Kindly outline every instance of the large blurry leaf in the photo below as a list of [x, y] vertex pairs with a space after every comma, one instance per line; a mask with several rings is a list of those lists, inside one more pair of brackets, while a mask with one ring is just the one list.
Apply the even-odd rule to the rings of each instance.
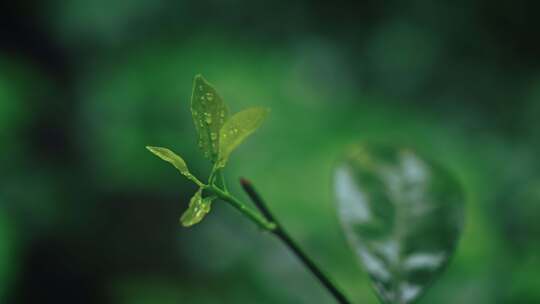
[[180, 219], [181, 224], [186, 227], [189, 227], [198, 223], [209, 213], [211, 208], [211, 204], [215, 197], [210, 197], [202, 198], [202, 189], [199, 189], [194, 195], [191, 199], [189, 205], [188, 209], [183, 213]]
[[340, 162], [335, 171], [334, 184], [338, 204], [339, 216], [350, 244], [368, 272], [380, 299], [385, 303], [396, 303], [401, 304], [412, 303], [419, 298], [429, 284], [444, 268], [454, 251], [463, 225], [464, 211], [464, 196], [458, 183], [444, 170], [407, 149], [395, 149], [388, 147], [374, 147], [360, 146], [355, 148]]
[[254, 107], [242, 111], [232, 116], [224, 125], [220, 132], [219, 154], [218, 167], [224, 167], [230, 155], [245, 139], [259, 128], [269, 112], [268, 109], [260, 107]]
[[198, 135], [198, 144], [205, 156], [215, 162], [217, 158], [219, 146], [219, 132], [228, 117], [228, 108], [213, 86], [204, 79], [201, 75], [197, 75], [194, 80], [191, 103], [191, 109], [194, 122]]

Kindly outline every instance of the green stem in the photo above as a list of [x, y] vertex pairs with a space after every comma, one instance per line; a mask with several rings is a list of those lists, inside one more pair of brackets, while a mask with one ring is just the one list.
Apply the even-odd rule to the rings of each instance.
[[217, 162], [213, 165], [208, 181], [208, 185], [214, 185], [215, 181], [216, 174], [218, 173], [219, 169], [217, 167]]
[[193, 182], [200, 187], [204, 187], [205, 186], [204, 183], [203, 183], [196, 177], [190, 174], [186, 175], [185, 175], [187, 179]]
[[242, 180], [242, 185], [244, 189], [250, 197], [261, 213], [246, 206], [247, 205], [226, 191], [213, 184], [206, 186], [206, 189], [214, 194], [221, 199], [229, 203], [235, 208], [245, 215], [262, 229], [271, 232], [283, 242], [299, 259], [334, 297], [340, 304], [349, 304], [351, 303], [322, 270], [316, 265], [290, 236], [274, 217], [264, 202], [256, 192], [250, 183], [246, 180]]
[[229, 203], [240, 212], [245, 215], [262, 229], [268, 231], [273, 231], [276, 227], [275, 223], [268, 220], [256, 211], [250, 208], [245, 204], [235, 197], [219, 188], [213, 185], [207, 186], [207, 190], [213, 193], [221, 199]]
[[286, 230], [282, 226], [274, 217], [262, 199], [255, 190], [251, 183], [243, 178], [241, 182], [243, 188], [261, 212], [267, 219], [275, 224], [276, 228], [272, 230], [272, 233], [280, 239], [298, 258], [311, 272], [327, 290], [331, 293], [338, 303], [343, 304], [349, 304], [351, 303], [329, 278], [299, 246], [290, 236]]
[[224, 192], [228, 192], [228, 189], [226, 183], [223, 169], [219, 169], [218, 174], [219, 181]]

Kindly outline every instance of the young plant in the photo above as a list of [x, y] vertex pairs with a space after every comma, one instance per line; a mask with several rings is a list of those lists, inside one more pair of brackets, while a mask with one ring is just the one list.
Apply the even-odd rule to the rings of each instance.
[[186, 163], [182, 158], [167, 148], [148, 146], [147, 149], [162, 159], [170, 163], [175, 167], [189, 180], [195, 183], [199, 188], [190, 201], [188, 209], [184, 212], [180, 219], [181, 224], [186, 227], [199, 223], [210, 211], [212, 202], [218, 198], [230, 203], [244, 214], [253, 220], [262, 228], [266, 230], [272, 230], [275, 226], [259, 214], [249, 208], [231, 195], [227, 190], [223, 176], [223, 171], [232, 152], [250, 135], [261, 125], [270, 110], [260, 107], [249, 108], [230, 117], [228, 108], [212, 85], [200, 75], [195, 76], [191, 100], [191, 111], [198, 137], [198, 145], [204, 156], [212, 162], [213, 166], [208, 181], [204, 183], [196, 177], [190, 173]]
[[202, 181], [190, 172], [185, 161], [178, 155], [166, 148], [147, 146], [148, 150], [160, 158], [170, 163], [180, 171], [180, 173], [199, 187], [191, 199], [188, 208], [180, 218], [180, 222], [184, 227], [189, 227], [198, 223], [210, 212], [212, 203], [218, 199], [228, 203], [256, 224], [263, 230], [271, 233], [278, 237], [304, 264], [339, 303], [345, 304], [350, 303], [328, 278], [304, 252], [288, 234], [274, 217], [249, 181], [245, 179], [241, 180], [242, 187], [260, 211], [253, 209], [229, 192], [225, 182], [223, 171], [232, 152], [248, 137], [259, 128], [269, 112], [267, 108], [257, 107], [250, 108], [230, 116], [228, 108], [214, 87], [200, 75], [196, 75], [194, 80], [191, 101], [191, 111], [198, 137], [198, 145], [204, 156], [212, 162], [212, 169], [206, 183]]
[[[381, 301], [388, 304], [407, 304], [416, 301], [433, 279], [442, 271], [454, 250], [462, 226], [463, 212], [463, 199], [460, 187], [445, 171], [408, 150], [376, 147], [371, 149], [361, 146], [353, 149], [336, 169], [334, 181], [338, 204], [339, 216], [352, 247], [366, 267]], [[204, 156], [212, 162], [212, 169], [205, 183], [191, 173], [183, 159], [167, 148], [147, 146], [148, 150], [177, 168], [180, 173], [199, 187], [190, 200], [188, 208], [180, 218], [180, 223], [187, 227], [197, 224], [210, 212], [212, 203], [218, 199], [228, 203], [264, 230], [276, 236], [292, 251], [339, 303], [346, 304], [351, 303], [344, 295], [304, 252], [275, 218], [249, 181], [241, 179], [242, 187], [259, 210], [254, 210], [227, 190], [223, 171], [232, 152], [248, 137], [259, 128], [270, 110], [259, 107], [250, 108], [230, 116], [228, 108], [212, 85], [198, 74], [194, 80], [191, 102], [191, 111], [198, 137], [198, 145]]]

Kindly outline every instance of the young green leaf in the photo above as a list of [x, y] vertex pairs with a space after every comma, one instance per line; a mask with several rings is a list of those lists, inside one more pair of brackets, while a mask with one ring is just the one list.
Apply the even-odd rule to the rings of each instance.
[[217, 161], [219, 145], [219, 131], [228, 118], [229, 110], [213, 86], [205, 79], [201, 75], [197, 75], [194, 79], [191, 103], [191, 112], [198, 135], [198, 144], [205, 156], [214, 162]]
[[232, 151], [238, 146], [250, 135], [259, 128], [269, 112], [268, 109], [260, 107], [254, 107], [242, 111], [234, 115], [225, 123], [220, 131], [219, 154], [218, 167], [224, 167]]
[[373, 147], [359, 146], [339, 164], [335, 171], [334, 182], [340, 220], [351, 245], [373, 281], [375, 289], [383, 302], [389, 304], [403, 304], [412, 303], [418, 299], [433, 280], [441, 273], [453, 253], [463, 226], [464, 210], [464, 196], [460, 185], [446, 171], [409, 150], [384, 147]]
[[199, 185], [202, 185], [202, 183], [190, 173], [188, 168], [184, 160], [179, 156], [170, 150], [166, 148], [158, 147], [147, 146], [146, 148], [151, 152], [160, 158], [170, 163], [180, 171], [182, 175], [186, 176], [189, 179], [193, 181]]
[[209, 213], [211, 208], [211, 204], [215, 197], [210, 197], [202, 198], [202, 188], [200, 188], [194, 195], [191, 199], [189, 205], [188, 209], [183, 213], [180, 219], [181, 224], [186, 227], [189, 227], [198, 223]]

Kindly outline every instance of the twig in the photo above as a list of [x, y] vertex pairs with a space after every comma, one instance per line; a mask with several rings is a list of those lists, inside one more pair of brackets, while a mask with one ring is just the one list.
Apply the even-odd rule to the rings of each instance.
[[243, 188], [256, 206], [269, 222], [275, 223], [276, 228], [270, 231], [279, 238], [300, 260], [333, 296], [341, 304], [352, 304], [345, 296], [322, 271], [304, 252], [296, 243], [284, 229], [282, 225], [277, 221], [270, 211], [265, 203], [255, 190], [252, 184], [246, 179], [242, 178], [240, 181]]

